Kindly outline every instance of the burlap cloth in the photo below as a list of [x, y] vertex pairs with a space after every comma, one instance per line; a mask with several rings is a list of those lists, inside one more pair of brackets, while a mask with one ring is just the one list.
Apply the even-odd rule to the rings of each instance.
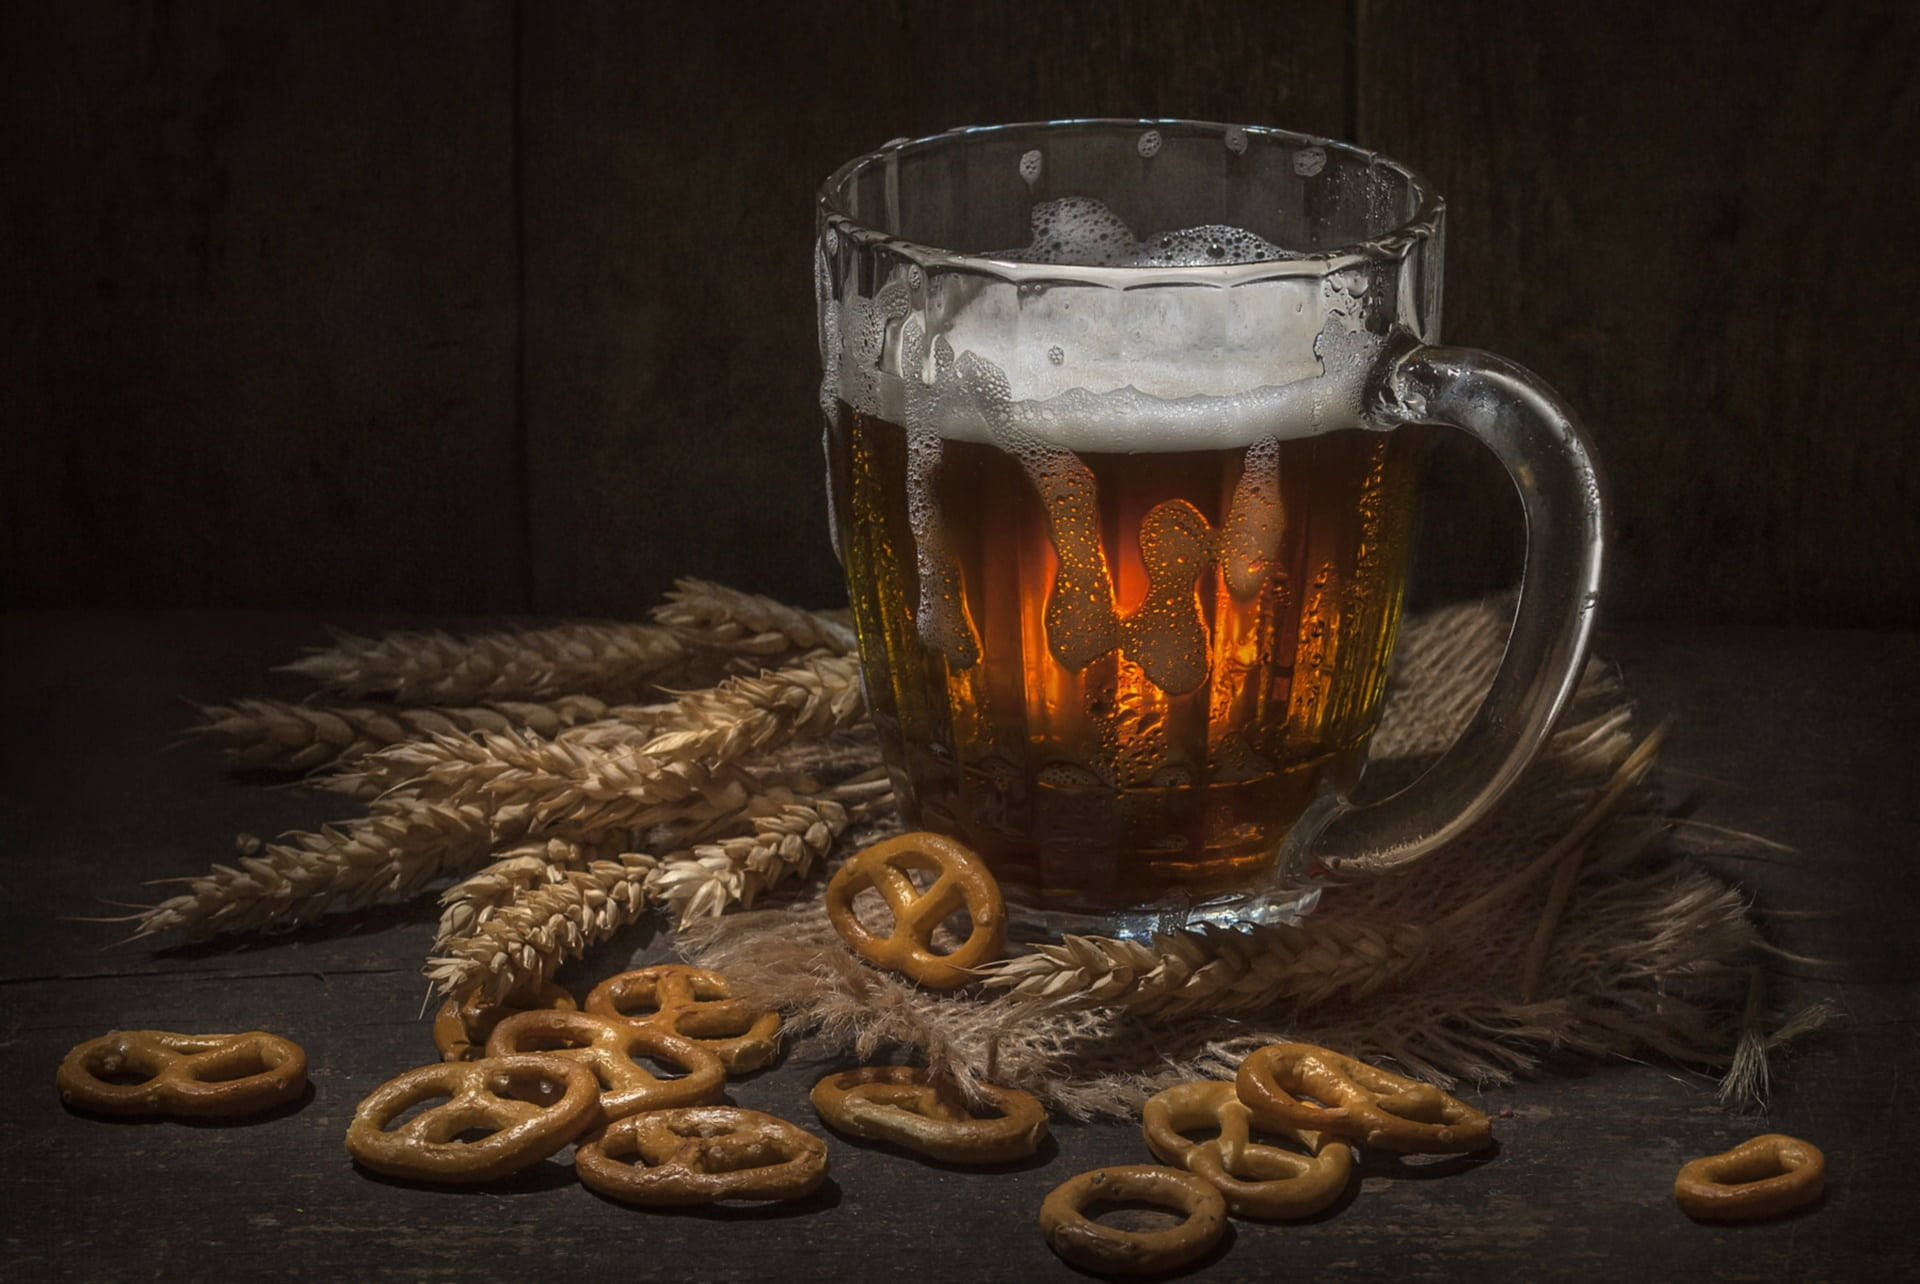
[[[792, 1033], [811, 1032], [812, 1046], [856, 1058], [922, 1061], [967, 1085], [981, 1078], [1026, 1089], [1073, 1117], [1133, 1114], [1153, 1091], [1192, 1077], [1227, 1077], [1246, 1052], [1271, 1041], [1302, 1039], [1399, 1066], [1441, 1084], [1505, 1082], [1554, 1053], [1649, 1056], [1723, 1068], [1734, 1062], [1760, 942], [1740, 891], [1670, 849], [1651, 793], [1629, 773], [1649, 759], [1616, 672], [1593, 659], [1549, 744], [1496, 811], [1447, 848], [1401, 872], [1324, 888], [1309, 922], [1388, 928], [1422, 943], [1418, 960], [1370, 959], [1356, 949], [1329, 949], [1322, 960], [1333, 994], [1302, 996], [1297, 983], [1269, 1005], [1238, 992], [1230, 1014], [1197, 1005], [1145, 1014], [1116, 1008], [1058, 1011], [977, 987], [951, 995], [929, 993], [853, 957], [825, 918], [820, 877], [776, 903], [683, 929], [679, 948], [689, 960], [727, 972], [741, 992], [783, 1009]], [[1512, 600], [1499, 598], [1409, 619], [1403, 630], [1383, 719], [1372, 746], [1367, 788], [1384, 793], [1408, 781], [1452, 741], [1482, 699], [1503, 651]], [[898, 829], [898, 820], [875, 819], [838, 848], [849, 853]], [[1377, 988], [1351, 982], [1376, 964], [1387, 980]], [[1747, 1054], [1766, 1043], [1749, 1032]]]

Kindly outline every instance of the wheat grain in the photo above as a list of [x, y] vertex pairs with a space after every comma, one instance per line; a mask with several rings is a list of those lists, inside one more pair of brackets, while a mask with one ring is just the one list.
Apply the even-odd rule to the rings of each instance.
[[1034, 953], [1000, 961], [982, 969], [987, 986], [1008, 991], [1011, 998], [1050, 1012], [1109, 1006], [1170, 1016], [1188, 1012], [1252, 1012], [1285, 1003], [1306, 1006], [1337, 998], [1358, 1000], [1410, 975], [1426, 954], [1428, 934], [1412, 925], [1380, 926], [1323, 918], [1300, 925], [1271, 925], [1243, 931], [1200, 930], [1158, 935], [1150, 942], [1068, 935], [1059, 945], [1041, 945]]
[[645, 677], [685, 657], [689, 649], [673, 629], [635, 624], [571, 624], [536, 630], [512, 630], [457, 638], [445, 632], [395, 632], [376, 640], [340, 633], [331, 648], [319, 648], [283, 667], [316, 682], [323, 690], [351, 696], [380, 693], [404, 703], [462, 704], [487, 699], [541, 699], [565, 692], [592, 694], [634, 691]]
[[654, 610], [653, 618], [695, 644], [738, 653], [766, 656], [796, 649], [826, 648], [840, 654], [852, 654], [857, 645], [851, 628], [825, 616], [785, 605], [775, 600], [692, 578], [681, 578], [667, 595], [666, 603]]
[[189, 734], [215, 741], [227, 757], [250, 765], [301, 770], [353, 761], [386, 746], [430, 735], [447, 735], [518, 728], [549, 738], [579, 724], [614, 720], [618, 711], [591, 696], [565, 696], [548, 703], [503, 701], [480, 706], [404, 706], [387, 709], [346, 706], [323, 706], [262, 699], [241, 699], [229, 705], [201, 706], [202, 723], [187, 729]]

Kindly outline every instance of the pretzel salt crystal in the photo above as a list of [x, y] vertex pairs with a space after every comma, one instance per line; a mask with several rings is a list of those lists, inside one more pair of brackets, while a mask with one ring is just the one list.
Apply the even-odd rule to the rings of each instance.
[[706, 1106], [644, 1112], [617, 1120], [576, 1149], [575, 1166], [583, 1184], [611, 1198], [645, 1206], [683, 1206], [725, 1199], [793, 1200], [811, 1193], [825, 1181], [828, 1164], [826, 1144], [785, 1120], [755, 1111], [727, 1106]]
[[[523, 1055], [464, 1062], [443, 1062], [411, 1070], [383, 1084], [361, 1102], [347, 1132], [346, 1148], [361, 1164], [383, 1174], [417, 1180], [466, 1184], [498, 1180], [544, 1159], [589, 1128], [595, 1120], [598, 1083], [587, 1066], [555, 1056]], [[414, 1106], [441, 1097], [448, 1098], [390, 1129], [389, 1124]], [[478, 1130], [487, 1135], [469, 1140], [466, 1135]]]
[[1251, 1110], [1254, 1121], [1266, 1127], [1299, 1127], [1353, 1139], [1371, 1148], [1399, 1153], [1463, 1153], [1481, 1150], [1493, 1142], [1490, 1118], [1432, 1085], [1404, 1077], [1312, 1044], [1273, 1044], [1253, 1052], [1241, 1063], [1236, 1080], [1237, 1095]]
[[839, 1132], [865, 1139], [887, 1141], [953, 1164], [994, 1164], [1032, 1156], [1048, 1130], [1044, 1108], [1030, 1093], [989, 1084], [978, 1085], [988, 1102], [1002, 1113], [999, 1117], [973, 1115], [951, 1083], [935, 1081], [925, 1069], [905, 1066], [869, 1066], [831, 1074], [816, 1082], [810, 1098], [821, 1119]]
[[[1345, 1190], [1351, 1178], [1352, 1154], [1346, 1140], [1293, 1127], [1270, 1128], [1265, 1131], [1286, 1136], [1305, 1149], [1305, 1153], [1250, 1141], [1250, 1109], [1238, 1100], [1233, 1083], [1204, 1081], [1175, 1085], [1147, 1101], [1142, 1114], [1143, 1133], [1151, 1151], [1165, 1163], [1188, 1169], [1220, 1189], [1234, 1215], [1269, 1219], [1297, 1219], [1311, 1216], [1332, 1205]], [[1196, 1143], [1181, 1134], [1207, 1125], [1217, 1129], [1218, 1136]]]
[[[971, 969], [997, 958], [1005, 942], [1007, 919], [1002, 891], [982, 860], [969, 847], [943, 835], [922, 831], [902, 834], [872, 846], [849, 858], [831, 878], [826, 893], [826, 909], [835, 928], [853, 949], [875, 965], [903, 973], [929, 989], [956, 989], [972, 980]], [[880, 893], [895, 918], [891, 935], [878, 937], [864, 926], [852, 907], [856, 895], [871, 887]], [[950, 954], [935, 954], [930, 943], [938, 924], [964, 905], [973, 926], [968, 939]], [[934, 871], [934, 882], [922, 893], [908, 875], [913, 870]]]
[[[1116, 1274], [1154, 1274], [1175, 1270], [1197, 1261], [1213, 1248], [1225, 1231], [1227, 1208], [1222, 1193], [1201, 1178], [1179, 1169], [1143, 1165], [1107, 1167], [1079, 1174], [1054, 1189], [1043, 1202], [1039, 1221], [1050, 1245], [1064, 1260], [1088, 1270]], [[1185, 1221], [1157, 1231], [1129, 1231], [1099, 1223], [1086, 1215], [1086, 1209], [1098, 1203], [1145, 1202], [1185, 1213]]]
[[[226, 1118], [258, 1113], [300, 1098], [307, 1085], [305, 1050], [288, 1039], [264, 1032], [198, 1035], [155, 1030], [115, 1031], [73, 1047], [57, 1071], [56, 1084], [64, 1101], [97, 1113], [127, 1116], [155, 1114], [197, 1118]], [[119, 1081], [130, 1073], [144, 1076], [137, 1082]]]
[[718, 972], [679, 964], [665, 964], [621, 973], [598, 984], [588, 996], [584, 1010], [596, 1015], [657, 1026], [694, 1043], [717, 1055], [729, 1073], [743, 1073], [770, 1064], [777, 1052], [781, 1018], [777, 1012], [755, 1008], [732, 996], [726, 978]]
[[1783, 1134], [1762, 1134], [1722, 1153], [1696, 1159], [1681, 1167], [1674, 1186], [1675, 1201], [1687, 1215], [1699, 1220], [1724, 1221], [1752, 1220], [1776, 1216], [1814, 1201], [1824, 1189], [1824, 1156], [1817, 1146]]
[[[503, 1020], [488, 1038], [488, 1057], [540, 1052], [586, 1064], [603, 1087], [599, 1099], [603, 1122], [642, 1111], [718, 1102], [726, 1075], [717, 1057], [689, 1041], [658, 1028], [580, 1012], [545, 1010], [518, 1013]], [[636, 1059], [641, 1055], [682, 1068], [684, 1075], [662, 1079]]]
[[433, 1027], [434, 1040], [444, 1059], [449, 1061], [474, 1060], [483, 1056], [485, 1042], [500, 1020], [522, 1011], [551, 1009], [573, 1011], [580, 1006], [569, 992], [552, 981], [545, 981], [535, 990], [531, 998], [515, 994], [500, 1002], [490, 1002], [477, 993], [463, 1001], [450, 998], [439, 1009]]

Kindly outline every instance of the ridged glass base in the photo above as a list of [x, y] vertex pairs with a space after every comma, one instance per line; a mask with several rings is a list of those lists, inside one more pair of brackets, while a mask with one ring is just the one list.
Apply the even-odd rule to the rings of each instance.
[[1322, 890], [1318, 884], [1297, 884], [1195, 901], [1178, 896], [1150, 905], [1123, 911], [1101, 912], [1071, 912], [1008, 901], [1009, 937], [1013, 942], [1052, 943], [1070, 934], [1147, 941], [1158, 935], [1201, 927], [1237, 929], [1276, 924], [1297, 924], [1315, 910]]

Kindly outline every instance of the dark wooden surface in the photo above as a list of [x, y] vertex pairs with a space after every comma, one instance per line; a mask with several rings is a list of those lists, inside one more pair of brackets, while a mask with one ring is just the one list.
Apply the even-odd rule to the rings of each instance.
[[[1045, 1248], [1032, 1219], [1046, 1190], [1088, 1166], [1146, 1158], [1132, 1128], [1059, 1122], [1040, 1162], [988, 1174], [940, 1168], [829, 1137], [833, 1177], [825, 1192], [794, 1211], [648, 1214], [601, 1201], [572, 1183], [566, 1153], [504, 1189], [461, 1193], [383, 1181], [355, 1170], [340, 1143], [355, 1102], [382, 1079], [431, 1058], [418, 966], [430, 936], [431, 900], [341, 919], [292, 936], [220, 945], [103, 948], [117, 930], [66, 919], [153, 895], [142, 880], [195, 872], [230, 850], [234, 832], [305, 828], [341, 814], [337, 804], [230, 773], [204, 747], [171, 748], [194, 700], [287, 689], [266, 670], [323, 636], [314, 615], [37, 613], [0, 616], [7, 725], [0, 768], [0, 922], [4, 1057], [0, 1057], [0, 1275], [9, 1278], [515, 1278], [559, 1270], [585, 1278], [760, 1278], [1075, 1279]], [[1501, 1117], [1497, 1153], [1434, 1173], [1369, 1166], [1353, 1198], [1304, 1226], [1235, 1224], [1228, 1244], [1195, 1278], [1535, 1279], [1592, 1278], [1846, 1280], [1911, 1277], [1911, 1217], [1920, 1193], [1911, 1087], [1920, 1037], [1910, 864], [1920, 839], [1915, 767], [1920, 715], [1920, 638], [1910, 633], [1641, 628], [1604, 637], [1646, 719], [1673, 718], [1660, 788], [1697, 821], [1756, 831], [1795, 848], [1763, 860], [1715, 860], [1756, 889], [1764, 908], [1813, 911], [1829, 917], [1770, 921], [1779, 945], [1834, 961], [1830, 977], [1781, 980], [1780, 999], [1835, 1001], [1846, 1023], [1777, 1060], [1772, 1107], [1762, 1116], [1731, 1116], [1714, 1106], [1709, 1079], [1680, 1069], [1622, 1062], [1560, 1070], [1512, 1088], [1469, 1094]], [[62, 1108], [51, 1075], [66, 1048], [109, 1028], [151, 1026], [198, 1030], [268, 1027], [300, 1040], [311, 1054], [313, 1094], [299, 1109], [246, 1127], [104, 1122]], [[1679, 1163], [1769, 1128], [1801, 1135], [1826, 1150], [1831, 1189], [1819, 1207], [1776, 1223], [1731, 1228], [1694, 1225], [1672, 1207], [1669, 1187]], [[775, 1069], [729, 1086], [731, 1099], [819, 1128], [804, 1095], [824, 1066], [802, 1041]], [[669, 947], [666, 937], [638, 929], [566, 974], [577, 987]]]
[[[1448, 333], [1530, 364], [1588, 417], [1613, 483], [1620, 568], [1608, 587], [1615, 619], [1920, 626], [1920, 492], [1914, 483], [1920, 386], [1903, 368], [1920, 286], [1907, 213], [1918, 204], [1920, 9], [1907, 2], [1511, 6], [1498, 0], [1146, 0], [952, 5], [920, 0], [817, 0], [769, 6], [438, 0], [261, 6], [246, 0], [81, 0], [0, 11], [0, 159], [7, 171], [0, 263], [0, 602], [57, 606], [218, 606], [633, 614], [685, 572], [823, 602], [837, 590], [821, 499], [808, 250], [812, 192], [835, 164], [890, 137], [967, 124], [1061, 115], [1181, 115], [1267, 123], [1357, 139], [1428, 172], [1450, 201]], [[1504, 583], [1518, 562], [1505, 478], [1464, 448], [1441, 453], [1421, 551], [1426, 594], [1440, 601]]]

